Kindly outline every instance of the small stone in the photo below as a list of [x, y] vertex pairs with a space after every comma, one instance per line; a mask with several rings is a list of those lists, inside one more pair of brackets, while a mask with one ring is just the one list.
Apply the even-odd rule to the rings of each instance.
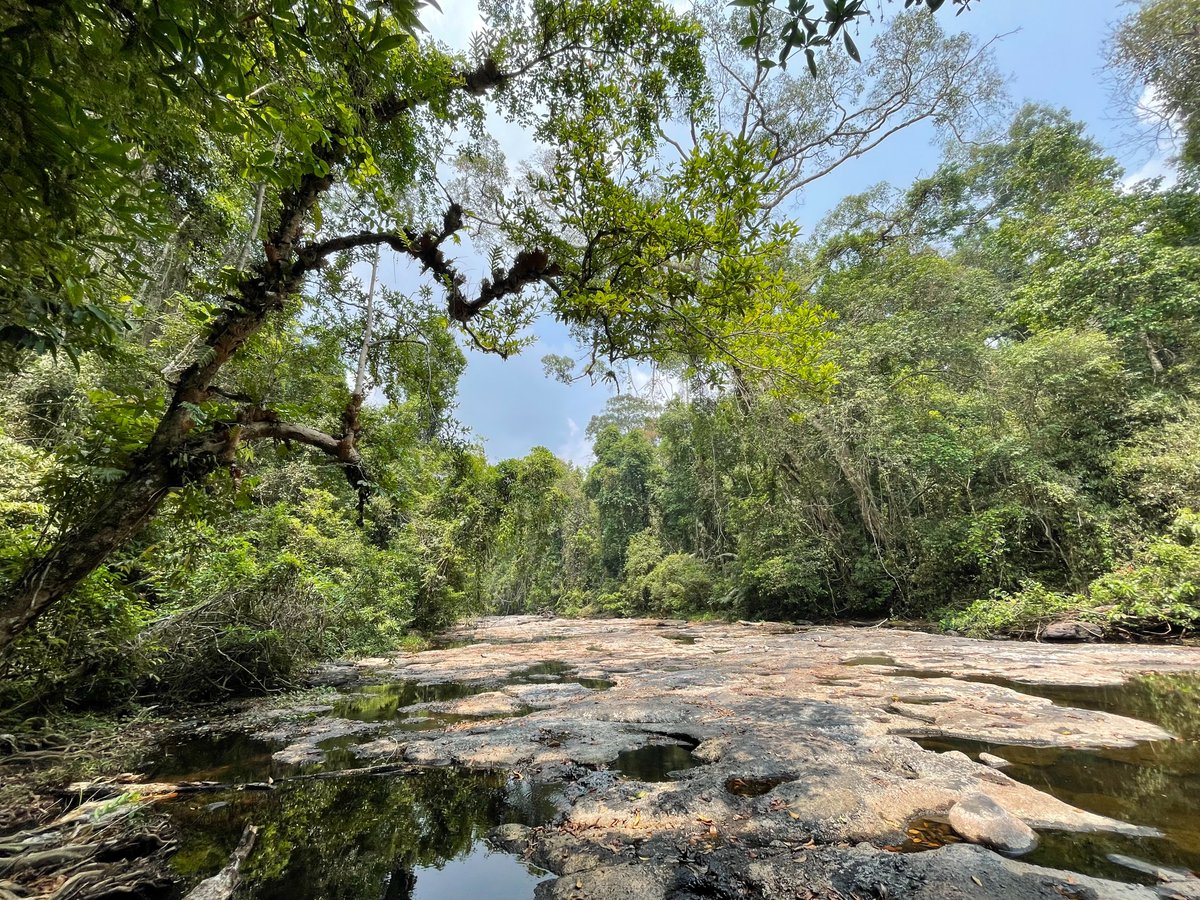
[[986, 846], [1007, 854], [1018, 855], [1030, 852], [1037, 846], [1037, 835], [1020, 819], [1008, 812], [989, 796], [981, 793], [967, 795], [950, 809], [949, 820], [953, 830], [968, 841]]
[[980, 752], [978, 757], [980, 762], [992, 768], [1003, 768], [1012, 764], [1002, 757], [986, 752]]
[[510, 823], [496, 827], [489, 835], [490, 841], [497, 847], [505, 852], [518, 854], [525, 851], [532, 829], [523, 825]]
[[229, 806], [229, 801], [219, 801], [207, 804], [204, 808], [206, 812], [216, 812]]

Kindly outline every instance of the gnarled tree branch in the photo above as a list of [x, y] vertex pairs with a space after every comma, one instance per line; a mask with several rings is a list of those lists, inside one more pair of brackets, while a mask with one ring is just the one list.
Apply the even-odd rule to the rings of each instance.
[[324, 259], [336, 253], [362, 247], [386, 245], [417, 260], [425, 271], [433, 273], [446, 288], [448, 312], [451, 319], [464, 325], [490, 304], [501, 298], [517, 293], [530, 284], [553, 278], [561, 274], [561, 267], [551, 260], [545, 251], [538, 248], [520, 251], [509, 268], [494, 270], [490, 279], [484, 279], [475, 299], [468, 298], [463, 289], [467, 279], [446, 256], [440, 245], [463, 226], [462, 208], [454, 202], [444, 215], [442, 230], [417, 233], [407, 229], [399, 232], [362, 232], [333, 238], [301, 247], [296, 254], [295, 268], [303, 273], [319, 267]]

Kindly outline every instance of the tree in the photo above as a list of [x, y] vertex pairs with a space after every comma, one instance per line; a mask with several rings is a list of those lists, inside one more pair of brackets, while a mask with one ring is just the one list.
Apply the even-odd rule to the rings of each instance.
[[[170, 30], [154, 52], [186, 56], [238, 83], [236, 155], [263, 184], [264, 255], [243, 271], [226, 269], [202, 338], [185, 349], [149, 433], [123, 460], [119, 479], [61, 526], [50, 550], [36, 559], [4, 589], [0, 610], [1, 648], [141, 529], [170, 493], [236, 461], [245, 448], [263, 440], [293, 442], [314, 448], [337, 460], [351, 486], [361, 493], [370, 483], [359, 448], [363, 395], [348, 395], [334, 430], [296, 423], [219, 383], [228, 366], [267, 329], [297, 314], [296, 297], [340, 253], [385, 247], [413, 260], [445, 292], [446, 319], [464, 328], [480, 346], [504, 354], [519, 347], [518, 329], [539, 298], [522, 292], [537, 284], [551, 290], [558, 314], [582, 325], [603, 318], [605, 305], [619, 302], [637, 327], [604, 336], [612, 353], [649, 354], [667, 324], [656, 302], [665, 284], [678, 307], [667, 316], [678, 325], [693, 317], [709, 325], [695, 330], [719, 347], [723, 331], [708, 299], [735, 286], [746, 311], [775, 308], [786, 287], [766, 265], [774, 237], [728, 230], [746, 206], [747, 178], [709, 179], [713, 164], [736, 176], [744, 151], [729, 144], [662, 177], [685, 200], [683, 207], [657, 202], [666, 228], [649, 223], [655, 250], [639, 234], [616, 234], [603, 261], [558, 238], [562, 225], [621, 215], [629, 203], [644, 204], [630, 187], [644, 177], [633, 167], [622, 182], [594, 176], [601, 148], [590, 135], [627, 139], [633, 146], [649, 139], [670, 98], [694, 96], [699, 84], [695, 26], [655, 4], [537, 3], [528, 11], [495, 10], [493, 43], [471, 63], [422, 45], [409, 34], [416, 25], [409, 6], [362, 12], [356, 4], [315, 2], [302, 7], [274, 8], [246, 23], [218, 5], [201, 21], [214, 46]], [[473, 295], [444, 248], [464, 226], [464, 210], [452, 202], [438, 216], [413, 214], [432, 182], [434, 132], [483, 121], [478, 97], [498, 90], [503, 109], [562, 146], [546, 217], [527, 216], [509, 235], [519, 247], [508, 267], [498, 264]], [[337, 200], [367, 212], [361, 229], [336, 234], [323, 227], [323, 214]], [[710, 255], [712, 271], [677, 279], [661, 262], [684, 255]], [[733, 250], [763, 261], [750, 269], [733, 263]], [[69, 55], [65, 73], [91, 65], [90, 58]], [[603, 186], [628, 199], [614, 205], [594, 192]], [[585, 185], [588, 203], [577, 205], [572, 185]], [[109, 21], [118, 36], [141, 25]], [[129, 248], [130, 235], [119, 235], [118, 248]], [[213, 100], [201, 92], [200, 111]]]
[[[785, 64], [796, 51], [803, 50], [811, 74], [816, 77], [818, 68], [815, 52], [818, 48], [829, 47], [840, 33], [845, 52], [857, 62], [860, 58], [859, 52], [847, 28], [859, 19], [871, 15], [866, 0], [830, 0], [826, 2], [823, 14], [814, 14], [815, 3], [808, 0], [788, 0], [787, 9], [777, 16], [780, 21], [772, 23], [778, 30], [778, 55], [762, 56], [760, 65], [767, 68]], [[770, 20], [777, 7], [774, 0], [732, 0], [732, 6], [751, 8], [753, 12], [749, 32], [743, 39], [743, 48], [762, 50], [759, 25]], [[904, 0], [904, 9], [924, 5], [931, 12], [935, 12], [945, 4], [945, 0]], [[960, 13], [968, 10], [973, 0], [951, 0]]]
[[487, 583], [487, 595], [500, 611], [509, 612], [542, 609], [558, 599], [563, 568], [564, 543], [571, 537], [562, 529], [572, 500], [569, 482], [580, 478], [546, 448], [536, 447], [524, 459], [503, 461], [495, 469], [497, 500], [501, 513], [495, 532], [493, 558], [499, 563], [492, 566]]
[[[707, 35], [704, 45], [715, 96], [710, 124], [753, 145], [766, 145], [763, 209], [774, 210], [804, 187], [879, 146], [895, 135], [924, 121], [960, 140], [984, 128], [990, 106], [1001, 95], [1002, 83], [990, 57], [990, 42], [980, 43], [967, 34], [947, 35], [932, 17], [914, 12], [892, 17], [872, 40], [868, 59], [861, 63], [830, 53], [816, 73], [799, 75], [759, 64], [759, 58], [781, 44], [774, 31], [781, 14], [759, 16], [734, 14], [720, 0], [707, 0], [696, 6]], [[703, 130], [677, 142], [703, 140]]]
[[1181, 139], [1181, 160], [1190, 165], [1200, 165], [1200, 25], [1200, 3], [1195, 0], [1150, 0], [1116, 27], [1108, 62], [1123, 76], [1136, 104], [1139, 116], [1152, 118], [1158, 125], [1158, 137], [1179, 135]]
[[[784, 203], [805, 187], [919, 122], [930, 122], [962, 136], [974, 130], [999, 87], [987, 50], [967, 36], [947, 37], [928, 16], [899, 15], [874, 42], [875, 58], [860, 68], [837, 59], [815, 80], [757, 66], [755, 51], [737, 46], [742, 20], [716, 1], [696, 7], [704, 30], [701, 46], [713, 94], [703, 102], [680, 100], [681, 122], [653, 122], [653, 134], [612, 134], [592, 120], [561, 136], [559, 147], [530, 172], [524, 204], [502, 203], [502, 193], [491, 189], [485, 218], [502, 232], [521, 233], [541, 227], [539, 242], [557, 259], [572, 260], [557, 281], [585, 302], [579, 309], [560, 314], [586, 352], [577, 373], [566, 359], [551, 360], [558, 377], [615, 378], [620, 363], [631, 358], [650, 360], [716, 382], [731, 363], [744, 378], [783, 380], [793, 385], [826, 381], [831, 372], [816, 365], [814, 352], [825, 335], [825, 317], [786, 275], [785, 258], [798, 233], [785, 214]], [[639, 181], [626, 178], [658, 154], [672, 163]], [[588, 159], [587, 178], [561, 165], [564, 159]], [[761, 41], [772, 40], [762, 24]]]
[[650, 524], [652, 488], [655, 476], [655, 463], [653, 446], [641, 432], [633, 431], [622, 434], [612, 425], [603, 428], [596, 439], [594, 447], [596, 461], [589, 471], [585, 485], [586, 494], [595, 501], [601, 524], [599, 548], [600, 558], [606, 572], [613, 579], [623, 574], [630, 540]]
[[1007, 311], [1015, 328], [1022, 330], [1087, 326], [1092, 322], [1121, 342], [1130, 360], [1144, 360], [1144, 372], [1158, 381], [1173, 367], [1187, 364], [1195, 346], [1196, 299], [1200, 284], [1200, 264], [1195, 231], [1200, 211], [1195, 194], [1186, 186], [1163, 191], [1153, 183], [1126, 190], [1119, 167], [1063, 112], [1028, 106], [1017, 115], [1004, 142], [971, 150], [961, 162], [951, 162], [910, 190], [908, 201], [918, 227], [950, 236], [961, 250], [992, 270], [1013, 289]]

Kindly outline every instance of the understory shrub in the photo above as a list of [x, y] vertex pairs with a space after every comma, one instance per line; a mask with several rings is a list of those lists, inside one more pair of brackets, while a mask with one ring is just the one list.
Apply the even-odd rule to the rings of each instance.
[[1129, 562], [1093, 580], [1085, 593], [1053, 592], [1037, 582], [1025, 582], [1021, 591], [993, 595], [942, 617], [943, 627], [974, 636], [1001, 634], [1030, 637], [1049, 622], [1070, 617], [1094, 625], [1113, 636], [1149, 637], [1192, 632], [1200, 629], [1200, 515], [1190, 509], [1182, 511], [1164, 536], [1150, 540]]

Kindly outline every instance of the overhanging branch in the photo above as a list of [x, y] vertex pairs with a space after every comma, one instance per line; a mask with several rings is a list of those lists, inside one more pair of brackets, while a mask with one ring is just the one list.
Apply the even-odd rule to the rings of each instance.
[[431, 272], [447, 290], [448, 317], [461, 324], [466, 324], [487, 306], [499, 299], [519, 292], [528, 285], [561, 275], [561, 267], [551, 261], [547, 252], [538, 248], [520, 251], [509, 268], [494, 270], [490, 279], [484, 279], [475, 299], [468, 298], [463, 289], [467, 279], [441, 249], [441, 244], [463, 226], [463, 212], [461, 206], [454, 202], [444, 214], [442, 230], [374, 232], [366, 231], [337, 237], [307, 245], [297, 250], [296, 270], [298, 275], [318, 268], [326, 258], [336, 253], [364, 247], [385, 245], [418, 261], [424, 271]]
[[243, 416], [243, 422], [223, 424], [189, 442], [183, 449], [183, 457], [207, 456], [219, 463], [231, 465], [237, 450], [242, 444], [264, 440], [273, 440], [286, 445], [301, 444], [320, 451], [338, 463], [352, 488], [362, 493], [369, 483], [363, 459], [356, 446], [353, 434], [340, 437], [306, 426], [280, 421], [268, 410], [253, 410]]

